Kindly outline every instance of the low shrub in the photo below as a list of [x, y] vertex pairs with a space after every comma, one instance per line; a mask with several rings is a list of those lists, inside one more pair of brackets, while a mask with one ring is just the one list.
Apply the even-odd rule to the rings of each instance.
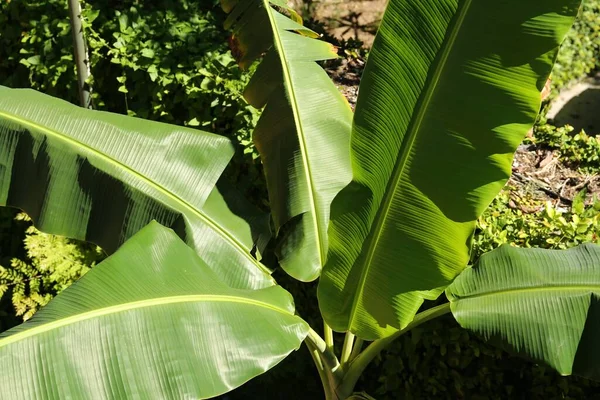
[[534, 247], [554, 249], [566, 249], [587, 242], [600, 243], [600, 199], [589, 205], [584, 204], [585, 191], [580, 192], [574, 199], [572, 207], [568, 209], [562, 209], [556, 206], [551, 201], [543, 202], [522, 197], [518, 199], [512, 195], [509, 187], [503, 191], [479, 219], [474, 241], [473, 260], [477, 259], [481, 255], [507, 243], [520, 247]]
[[589, 135], [583, 130], [576, 134], [573, 127], [568, 125], [561, 127], [557, 127], [546, 122], [546, 119], [542, 117], [539, 123], [534, 130], [534, 136], [532, 142], [540, 146], [548, 148], [557, 151], [560, 160], [565, 164], [574, 168], [578, 168], [587, 173], [595, 174], [600, 169], [600, 136], [595, 136]]
[[382, 356], [363, 378], [361, 387], [365, 389], [379, 400], [461, 399], [478, 400], [495, 400], [514, 399], [525, 400], [560, 399], [577, 400], [582, 399], [599, 400], [600, 383], [572, 376], [563, 377], [544, 365], [534, 364], [515, 357], [481, 340], [475, 335], [459, 327], [457, 323], [450, 318], [442, 318], [417, 328], [397, 340]]

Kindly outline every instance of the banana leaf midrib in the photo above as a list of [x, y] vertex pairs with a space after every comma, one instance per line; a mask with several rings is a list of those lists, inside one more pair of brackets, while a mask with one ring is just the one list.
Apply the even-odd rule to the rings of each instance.
[[588, 291], [600, 293], [600, 284], [551, 284], [553, 285], [527, 287], [503, 289], [484, 292], [469, 295], [461, 296], [454, 293], [451, 294], [453, 298], [450, 303], [457, 303], [463, 300], [473, 299], [491, 296], [511, 295], [521, 293], [530, 293], [550, 291]]
[[288, 92], [291, 107], [298, 133], [299, 144], [304, 168], [306, 174], [310, 205], [313, 217], [313, 222], [317, 235], [317, 245], [321, 267], [325, 259], [324, 248], [322, 244], [325, 240], [322, 236], [322, 231], [319, 227], [320, 214], [318, 208], [315, 203], [315, 188], [312, 176], [312, 171], [308, 160], [306, 143], [302, 123], [299, 114], [299, 108], [297, 103], [294, 85], [291, 84], [291, 77], [286, 56], [283, 47], [277, 24], [272, 14], [273, 10], [270, 5], [270, 0], [263, 0], [264, 7], [268, 15], [273, 32], [274, 41], [277, 48], [282, 67], [284, 84]]
[[102, 308], [71, 316], [54, 321], [2, 338], [0, 336], [0, 348], [18, 341], [26, 339], [30, 337], [90, 319], [107, 315], [111, 315], [127, 311], [156, 306], [160, 306], [183, 303], [196, 303], [200, 302], [213, 303], [219, 302], [234, 303], [258, 306], [273, 311], [293, 317], [293, 314], [284, 309], [280, 308], [268, 303], [252, 299], [227, 295], [181, 295], [155, 298], [126, 303]]
[[82, 148], [115, 165], [125, 171], [138, 178], [179, 203], [189, 210], [204, 222], [212, 229], [225, 239], [234, 245], [234, 247], [255, 265], [263, 271], [270, 275], [269, 271], [263, 266], [246, 251], [241, 243], [234, 237], [230, 235], [225, 231], [214, 221], [206, 215], [198, 210], [192, 205], [177, 195], [131, 168], [106, 154], [72, 138], [66, 136], [61, 133], [38, 124], [30, 120], [0, 111], [0, 117], [8, 119], [20, 125], [39, 130], [66, 142]]
[[375, 218], [372, 234], [367, 237], [365, 261], [354, 297], [349, 318], [351, 326], [358, 308], [358, 301], [362, 296], [369, 271], [388, 213], [395, 193], [397, 189], [409, 156], [419, 132], [421, 123], [428, 108], [440, 78], [464, 20], [472, 3], [472, 0], [466, 0], [461, 7], [460, 5], [452, 25], [452, 29], [448, 38], [442, 45], [440, 57], [434, 65], [432, 78], [427, 82], [423, 94], [422, 101], [417, 102], [416, 116], [411, 120], [406, 137], [403, 142], [407, 144], [400, 147], [400, 156], [395, 164], [391, 179], [389, 180], [383, 200]]

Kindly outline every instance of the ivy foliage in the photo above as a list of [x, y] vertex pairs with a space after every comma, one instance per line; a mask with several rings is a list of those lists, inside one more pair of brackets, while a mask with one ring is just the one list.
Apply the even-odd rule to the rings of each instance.
[[5, 86], [16, 87], [31, 87], [51, 95], [60, 97], [73, 102], [77, 102], [77, 93], [72, 50], [72, 41], [70, 27], [67, 15], [67, 2], [55, 0], [35, 0], [26, 2], [16, 1], [5, 1], [0, 4], [0, 83]]
[[[117, 2], [100, 0], [91, 2], [82, 2], [85, 34], [89, 50], [96, 108], [135, 115], [145, 118], [186, 125], [194, 119], [205, 129], [224, 129], [223, 121], [230, 122], [242, 110], [229, 110], [237, 100], [239, 109], [250, 110], [239, 97], [246, 75], [238, 69], [227, 48], [227, 33], [221, 29], [222, 15], [214, 0], [202, 0], [195, 2], [166, 0], [139, 5], [138, 0]], [[0, 6], [0, 39], [3, 46], [0, 68], [2, 83], [15, 87], [29, 87], [76, 102], [77, 95], [70, 28], [66, 1], [58, 0], [22, 2], [3, 2]]]
[[249, 76], [238, 68], [227, 47], [227, 33], [221, 29], [223, 14], [214, 0], [194, 1], [161, 1], [136, 5], [126, 1], [122, 3], [111, 12], [104, 12], [95, 4], [85, 3], [86, 32], [91, 54], [93, 97], [95, 106], [101, 109], [111, 109], [142, 118], [195, 127], [227, 135], [234, 135], [245, 145], [250, 145], [249, 134], [256, 121], [257, 113], [240, 97]]
[[[259, 114], [244, 101], [241, 95], [252, 71], [241, 71], [232, 57], [227, 44], [228, 34], [222, 27], [225, 16], [216, 0], [162, 0], [154, 1], [124, 0], [81, 0], [84, 29], [90, 59], [92, 98], [95, 109], [126, 114], [163, 122], [199, 128], [228, 136], [240, 145], [241, 153], [257, 155], [251, 144], [250, 135]], [[66, 1], [62, 0], [0, 1], [0, 84], [11, 87], [30, 87], [77, 104], [76, 73], [72, 54], [73, 48]]]

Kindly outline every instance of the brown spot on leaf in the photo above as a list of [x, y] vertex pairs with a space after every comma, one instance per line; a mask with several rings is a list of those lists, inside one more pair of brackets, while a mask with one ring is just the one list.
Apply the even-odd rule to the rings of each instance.
[[233, 35], [229, 37], [228, 42], [232, 55], [238, 64], [239, 64], [244, 55], [239, 45], [239, 41], [235, 35]]

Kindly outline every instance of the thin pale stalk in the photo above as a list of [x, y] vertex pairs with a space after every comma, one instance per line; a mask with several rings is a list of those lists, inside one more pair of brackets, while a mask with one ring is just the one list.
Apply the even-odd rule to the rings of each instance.
[[355, 337], [355, 335], [349, 332], [347, 332], [345, 336], [344, 343], [342, 349], [341, 358], [340, 363], [342, 368], [348, 362], [351, 356]]
[[372, 343], [347, 366], [342, 385], [339, 387], [338, 392], [345, 393], [351, 393], [359, 378], [371, 361], [384, 349], [397, 338], [416, 327], [428, 321], [451, 312], [450, 303], [446, 303], [437, 306], [416, 315], [413, 321], [403, 329], [386, 338], [376, 340]]
[[306, 339], [307, 340], [311, 341], [321, 353], [325, 352], [326, 351], [328, 347], [325, 341], [321, 338], [317, 332], [316, 332], [311, 328], [310, 328], [307, 336]]
[[355, 341], [352, 352], [350, 356], [349, 362], [353, 361], [360, 353], [362, 349], [363, 344], [363, 340], [359, 338], [358, 337]]
[[70, 17], [70, 22], [72, 33], [74, 49], [74, 57], [76, 66], [78, 81], [78, 86], [80, 101], [80, 105], [85, 108], [91, 108], [90, 88], [86, 82], [90, 75], [90, 70], [89, 61], [83, 30], [81, 11], [79, 0], [68, 0], [68, 4]]
[[329, 348], [333, 351], [334, 351], [334, 347], [333, 334], [332, 328], [330, 328], [324, 321], [324, 338], [328, 348]]
[[341, 379], [342, 375], [339, 362], [337, 358], [330, 348], [326, 344], [324, 340], [311, 328], [306, 338], [307, 341], [311, 341], [319, 351], [325, 368], [337, 379]]

